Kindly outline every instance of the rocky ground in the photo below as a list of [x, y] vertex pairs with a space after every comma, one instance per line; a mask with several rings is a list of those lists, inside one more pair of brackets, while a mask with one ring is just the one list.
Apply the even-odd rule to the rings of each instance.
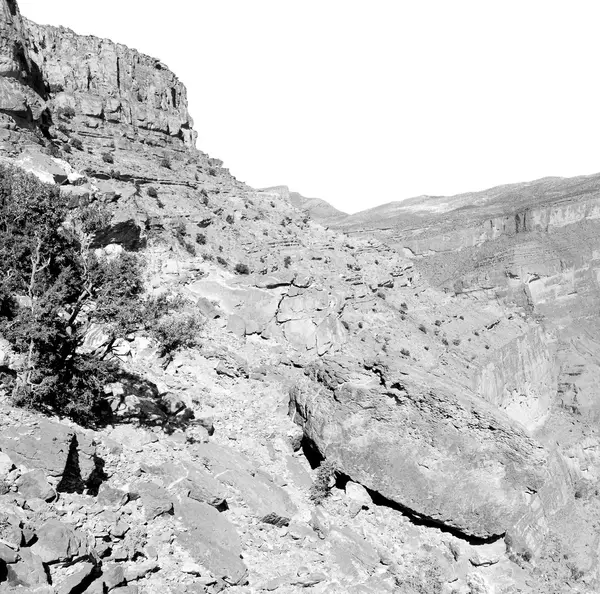
[[[481, 235], [466, 213], [440, 220], [440, 240], [428, 218], [426, 251], [417, 254], [412, 234], [347, 233], [320, 225], [319, 212], [337, 226], [340, 215], [322, 203], [276, 188], [257, 191], [236, 180], [218, 161], [197, 150], [183, 86], [163, 63], [117, 44], [23, 21], [14, 1], [1, 0], [0, 158], [62, 188], [76, 207], [96, 200], [113, 209], [112, 223], [94, 239], [97, 250], [135, 250], [145, 258], [148, 293], [176, 292], [205, 320], [199, 345], [166, 362], [149, 336], [135, 332], [113, 349], [124, 371], [104, 388], [115, 417], [108, 426], [93, 430], [14, 408], [3, 393], [0, 442], [0, 592], [184, 594], [195, 592], [436, 593], [597, 592], [600, 446], [594, 421], [595, 330], [589, 315], [594, 305], [593, 266], [570, 238], [594, 231], [594, 208], [587, 203], [563, 215], [541, 213], [515, 217], [512, 211], [498, 224], [492, 221], [494, 244], [446, 242], [448, 219], [460, 237]], [[92, 330], [84, 347], [93, 353], [107, 342], [101, 327]], [[1, 343], [0, 368], [9, 369], [16, 361], [5, 343]], [[556, 232], [549, 238], [531, 222], [544, 219]], [[577, 302], [578, 324], [566, 324], [573, 306]], [[315, 502], [315, 484], [326, 497]], [[578, 296], [567, 290], [569, 275]], [[436, 241], [451, 246], [437, 253]]]

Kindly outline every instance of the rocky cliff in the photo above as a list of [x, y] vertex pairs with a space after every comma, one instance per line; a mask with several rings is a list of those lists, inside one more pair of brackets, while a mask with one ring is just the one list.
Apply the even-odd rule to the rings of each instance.
[[[113, 422], [95, 431], [14, 409], [4, 394], [0, 443], [1, 511], [0, 587], [17, 592], [259, 592], [479, 592], [584, 592], [598, 585], [597, 489], [600, 448], [594, 427], [579, 415], [585, 384], [592, 411], [595, 333], [588, 313], [593, 311], [595, 271], [573, 239], [594, 234], [593, 179], [567, 190], [553, 179], [523, 191], [513, 188], [452, 200], [416, 200], [390, 225], [384, 219], [399, 206], [379, 210], [384, 218], [340, 218], [342, 233], [309, 218], [341, 214], [280, 187], [256, 191], [237, 181], [218, 161], [197, 150], [184, 87], [162, 63], [118, 44], [22, 20], [14, 3], [3, 0], [3, 60], [2, 159], [61, 187], [74, 209], [94, 201], [110, 206], [113, 219], [93, 245], [109, 253], [135, 249], [145, 258], [147, 293], [175, 292], [205, 319], [199, 346], [165, 361], [152, 339], [141, 330], [114, 344], [113, 355], [125, 372], [104, 388]], [[105, 349], [107, 338], [100, 327], [91, 330], [84, 347], [91, 353]], [[569, 319], [574, 302], [588, 333], [579, 336]], [[0, 343], [0, 369], [10, 373], [11, 351]], [[577, 297], [566, 290], [570, 273]]]

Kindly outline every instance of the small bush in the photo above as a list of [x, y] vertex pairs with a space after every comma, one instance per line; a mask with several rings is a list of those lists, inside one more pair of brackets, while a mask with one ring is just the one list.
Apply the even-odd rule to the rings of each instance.
[[424, 333], [427, 334], [427, 328], [422, 324], [421, 323], [418, 327], [419, 330]]
[[310, 489], [309, 496], [310, 500], [317, 505], [321, 504], [329, 494], [330, 490], [330, 485], [335, 476], [336, 469], [329, 460], [324, 460], [318, 468], [316, 479]]
[[60, 107], [57, 111], [57, 115], [65, 119], [71, 119], [75, 117], [76, 113], [74, 108], [70, 106], [66, 106], [64, 107]]
[[217, 176], [217, 170], [215, 168], [211, 167], [208, 171], [209, 175], [214, 177]]
[[400, 351], [403, 356], [409, 357], [410, 355], [410, 351], [408, 349], [404, 348], [403, 347]]
[[160, 166], [167, 169], [171, 169], [172, 168], [172, 164], [170, 159], [166, 156], [163, 156], [160, 161]]
[[61, 153], [60, 149], [57, 145], [53, 144], [49, 144], [51, 145], [48, 148], [48, 153], [49, 153], [51, 157], [57, 158], [61, 158]]
[[235, 267], [235, 272], [238, 274], [242, 275], [246, 275], [250, 274], [250, 270], [248, 266], [248, 265], [241, 263], [237, 263]]
[[219, 254], [216, 259], [219, 264], [225, 267], [229, 266], [228, 265], [228, 262], [221, 256]]
[[71, 146], [78, 150], [83, 150], [83, 145], [82, 141], [78, 138], [77, 137], [73, 137], [70, 141]]
[[178, 222], [173, 228], [173, 233], [180, 243], [184, 243], [186, 239], [187, 233], [187, 229], [185, 223], [182, 221]]
[[460, 339], [453, 339], [453, 341], [452, 341], [455, 346], [459, 346], [461, 342]]
[[231, 214], [229, 214], [226, 218], [226, 222], [229, 224], [233, 224], [235, 221], [234, 216]]
[[406, 311], [408, 310], [408, 306], [407, 306], [406, 302], [402, 302], [400, 305], [401, 309], [405, 310]]
[[442, 339], [442, 343], [444, 346], [448, 346], [449, 345], [448, 341], [445, 337], [443, 338]]
[[196, 236], [196, 243], [200, 245], [205, 245], [207, 241], [205, 235], [201, 233], [198, 233]]
[[161, 317], [150, 329], [153, 336], [159, 344], [161, 357], [167, 356], [171, 357], [178, 351], [185, 348], [191, 348], [199, 345], [199, 335], [203, 327], [203, 323], [199, 314], [195, 312], [176, 312]]
[[292, 262], [292, 260], [290, 256], [286, 256], [284, 259], [284, 264], [285, 268], [289, 268]]
[[103, 154], [102, 152], [102, 158], [103, 162], [110, 164], [114, 164], [114, 158], [112, 154], [108, 152], [104, 152]]
[[442, 322], [438, 319], [436, 319], [434, 323], [436, 327], [437, 326], [441, 326]]
[[158, 193], [155, 187], [151, 186], [150, 185], [147, 189], [147, 195], [152, 198], [158, 198]]

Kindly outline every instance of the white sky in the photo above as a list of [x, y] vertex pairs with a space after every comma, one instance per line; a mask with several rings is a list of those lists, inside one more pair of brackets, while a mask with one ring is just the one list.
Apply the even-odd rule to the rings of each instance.
[[595, 0], [312, 0], [104, 0], [100, 3], [78, 0], [18, 0], [23, 14], [36, 22], [67, 26], [79, 33], [106, 37], [162, 59], [187, 86], [200, 149], [223, 160], [235, 176], [255, 187], [285, 184], [307, 196], [324, 198], [347, 213], [421, 194], [450, 194], [551, 175], [567, 176], [600, 171], [600, 34], [600, 3]]

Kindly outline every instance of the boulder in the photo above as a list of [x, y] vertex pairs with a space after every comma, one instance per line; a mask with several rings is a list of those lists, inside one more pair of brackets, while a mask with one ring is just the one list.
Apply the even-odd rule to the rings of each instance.
[[55, 519], [51, 519], [44, 523], [36, 532], [37, 539], [30, 550], [35, 554], [45, 563], [53, 563], [70, 561], [83, 556], [89, 552], [85, 538], [77, 531], [68, 524]]
[[350, 478], [419, 516], [454, 529], [466, 535], [482, 538], [499, 537], [528, 512], [527, 492], [540, 489], [546, 478], [546, 459], [543, 450], [518, 426], [500, 412], [459, 388], [451, 392], [449, 384], [429, 375], [422, 378], [390, 374], [385, 383], [397, 386], [385, 393], [345, 383], [338, 385], [332, 392], [322, 391], [310, 395], [297, 391], [292, 394], [292, 407], [303, 426], [305, 434], [328, 460]]
[[147, 520], [152, 520], [161, 515], [167, 513], [171, 513], [173, 509], [173, 505], [172, 498], [168, 491], [163, 487], [153, 482], [148, 482], [138, 481], [131, 486], [132, 492], [140, 495], [145, 512], [145, 516]]
[[20, 560], [16, 563], [7, 566], [7, 581], [9, 585], [19, 585], [32, 588], [49, 583], [47, 575], [41, 558], [35, 554], [32, 550], [25, 548], [20, 553]]
[[92, 574], [95, 568], [94, 564], [88, 562], [76, 566], [76, 570], [64, 579], [57, 585], [56, 594], [75, 594], [76, 592], [80, 592], [85, 583]]
[[176, 503], [175, 510], [176, 519], [180, 522], [184, 530], [178, 532], [176, 536], [177, 542], [190, 553], [193, 559], [207, 568], [214, 576], [224, 580], [233, 585], [246, 583], [247, 569], [241, 558], [241, 543], [235, 528], [214, 508], [204, 503], [187, 498], [182, 498]]
[[119, 586], [126, 584], [124, 567], [120, 564], [113, 563], [103, 567], [102, 580], [107, 590], [110, 591]]
[[43, 470], [38, 469], [23, 474], [17, 481], [17, 489], [20, 494], [27, 499], [40, 499], [44, 501], [52, 501], [56, 496], [56, 492], [48, 482], [45, 474]]
[[76, 479], [84, 484], [89, 481], [96, 469], [95, 450], [95, 443], [83, 433], [60, 423], [52, 422], [44, 419], [31, 426], [25, 425], [13, 426], [5, 428], [0, 435], [0, 449], [8, 455], [15, 464], [24, 466], [28, 468], [42, 470], [48, 476], [60, 480], [75, 473], [76, 477], [70, 476], [70, 480]]
[[285, 491], [280, 487], [274, 484], [271, 477], [265, 472], [257, 471], [246, 458], [227, 449], [211, 443], [195, 445], [193, 451], [221, 482], [234, 488], [239, 492], [241, 498], [246, 504], [254, 515], [264, 522], [280, 526], [287, 525], [296, 511], [296, 508]]
[[355, 483], [351, 481], [348, 481], [345, 487], [345, 492], [347, 497], [351, 500], [358, 503], [362, 506], [367, 508], [372, 505], [372, 501], [371, 497], [367, 491], [362, 485]]

